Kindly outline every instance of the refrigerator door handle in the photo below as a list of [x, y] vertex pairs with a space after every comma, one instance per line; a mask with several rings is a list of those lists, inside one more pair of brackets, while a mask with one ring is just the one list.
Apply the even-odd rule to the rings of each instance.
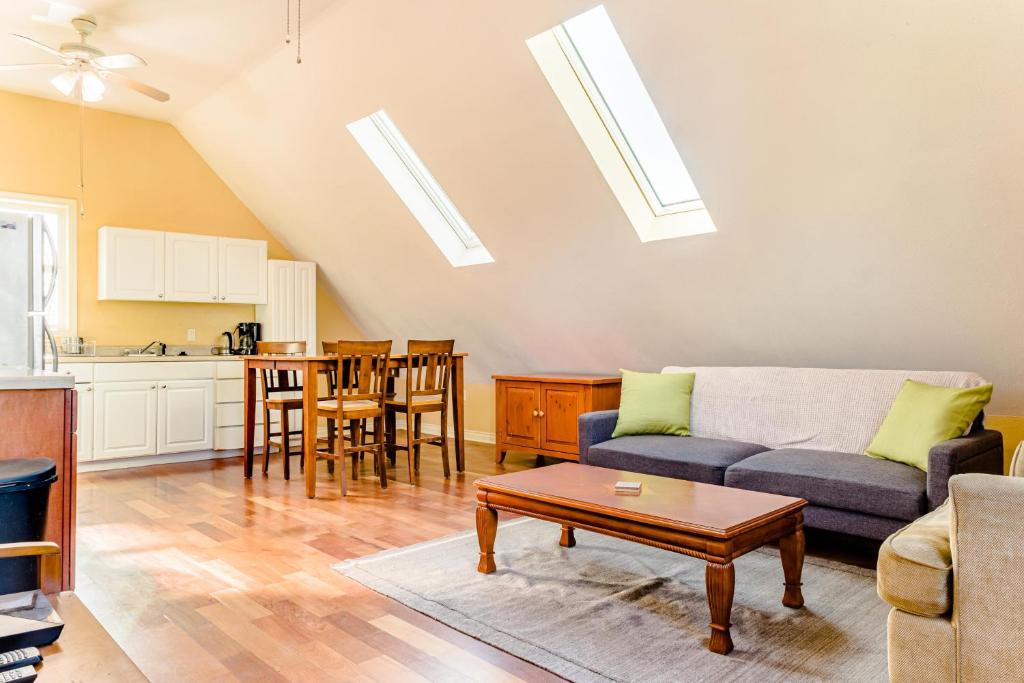
[[[49, 346], [52, 359], [52, 365], [51, 369], [54, 373], [58, 371], [58, 351], [56, 342], [54, 337], [46, 325], [45, 320], [42, 322], [45, 341]], [[45, 365], [45, 350], [42, 356], [43, 361], [42, 365]]]
[[59, 273], [59, 254], [54, 236], [44, 222], [40, 221], [42, 228], [42, 233], [45, 237], [49, 247], [53, 256], [53, 264], [50, 281], [43, 296], [42, 307], [43, 312], [48, 306], [56, 287]]

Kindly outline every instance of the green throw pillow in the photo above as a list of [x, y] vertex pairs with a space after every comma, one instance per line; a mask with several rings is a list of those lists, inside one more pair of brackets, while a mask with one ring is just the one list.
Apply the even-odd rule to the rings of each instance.
[[991, 398], [993, 388], [991, 384], [970, 388], [950, 388], [931, 385], [907, 379], [902, 386], [879, 430], [865, 452], [869, 456], [903, 463], [927, 471], [929, 450], [936, 444], [963, 435]]
[[621, 396], [618, 419], [612, 436], [614, 438], [626, 435], [659, 434], [689, 436], [690, 403], [695, 377], [694, 373], [644, 373], [622, 370]]

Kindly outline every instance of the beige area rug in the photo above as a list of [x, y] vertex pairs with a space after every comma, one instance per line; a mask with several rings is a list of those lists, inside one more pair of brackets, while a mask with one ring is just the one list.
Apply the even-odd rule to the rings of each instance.
[[706, 651], [709, 617], [704, 584], [704, 561], [579, 530], [576, 548], [560, 548], [558, 525], [530, 519], [519, 519], [500, 526], [496, 544], [497, 572], [486, 576], [475, 571], [479, 552], [473, 531], [342, 563], [335, 569], [357, 581], [443, 623], [573, 681], [857, 681], [886, 681], [886, 606], [876, 595], [873, 571], [812, 558], [806, 559], [803, 577], [806, 608], [794, 611], [782, 606], [783, 575], [778, 553], [767, 548], [736, 559], [736, 590], [732, 616], [735, 650], [726, 657]]

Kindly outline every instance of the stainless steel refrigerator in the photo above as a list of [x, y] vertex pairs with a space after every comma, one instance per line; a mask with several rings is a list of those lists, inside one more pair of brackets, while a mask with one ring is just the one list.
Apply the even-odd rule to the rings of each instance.
[[57, 255], [55, 237], [46, 226], [43, 216], [0, 213], [0, 368], [19, 370], [57, 370], [57, 345], [46, 324], [45, 311], [54, 293], [57, 281]]

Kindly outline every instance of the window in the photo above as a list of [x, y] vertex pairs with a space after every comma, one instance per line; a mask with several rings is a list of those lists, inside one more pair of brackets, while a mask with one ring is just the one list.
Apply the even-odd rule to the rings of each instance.
[[494, 262], [493, 258], [387, 114], [381, 110], [346, 126], [368, 156], [451, 264], [456, 267]]
[[714, 225], [673, 141], [604, 7], [598, 6], [526, 41], [532, 53], [643, 242], [715, 231]]
[[40, 215], [46, 227], [55, 240], [56, 254], [51, 253], [48, 249], [44, 251], [44, 269], [51, 271], [56, 267], [57, 277], [54, 291], [46, 311], [47, 325], [55, 336], [77, 337], [77, 293], [76, 288], [77, 256], [76, 246], [77, 224], [77, 208], [74, 200], [8, 193], [0, 193], [0, 212]]

